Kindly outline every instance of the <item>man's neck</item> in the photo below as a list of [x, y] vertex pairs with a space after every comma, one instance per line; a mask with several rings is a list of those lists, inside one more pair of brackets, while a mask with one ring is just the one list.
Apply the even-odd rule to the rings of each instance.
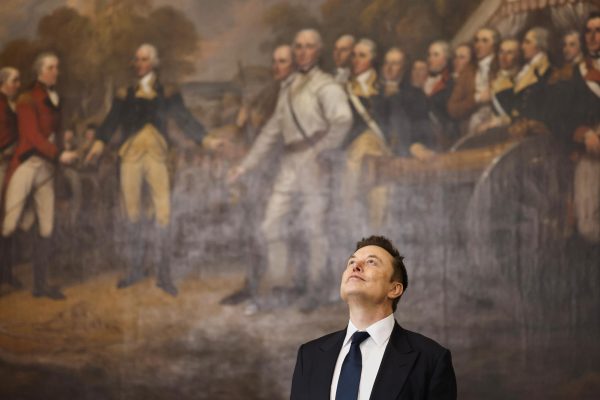
[[392, 314], [393, 312], [389, 304], [368, 305], [358, 304], [353, 302], [349, 302], [349, 309], [350, 319], [356, 328], [360, 330], [364, 330], [373, 324]]

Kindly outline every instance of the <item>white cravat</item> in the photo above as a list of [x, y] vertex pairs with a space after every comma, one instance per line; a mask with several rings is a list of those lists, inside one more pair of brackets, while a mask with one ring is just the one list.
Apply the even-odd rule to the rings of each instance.
[[[369, 400], [388, 342], [395, 324], [393, 313], [385, 318], [373, 324], [366, 329], [370, 336], [360, 346], [362, 357], [362, 371], [360, 381], [358, 396], [358, 400]], [[330, 399], [335, 400], [342, 364], [350, 349], [352, 335], [358, 330], [350, 320], [347, 330], [345, 338], [336, 363], [330, 389]]]
[[47, 92], [50, 100], [55, 107], [58, 107], [60, 99], [58, 93], [54, 90], [52, 90], [48, 89]]
[[336, 82], [344, 84], [348, 81], [350, 76], [350, 72], [349, 68], [338, 67], [337, 69], [336, 67], [336, 73], [335, 78]]
[[475, 99], [478, 100], [483, 92], [489, 88], [489, 75], [491, 64], [495, 55], [492, 54], [479, 61], [478, 65], [478, 69], [475, 78]]
[[372, 69], [368, 69], [370, 70], [365, 71], [356, 77], [356, 82], [360, 85], [362, 92], [366, 94], [369, 93], [369, 86], [368, 82], [374, 72]]
[[141, 90], [143, 93], [148, 95], [153, 93], [152, 83], [154, 82], [155, 75], [153, 71], [151, 71], [151, 72], [145, 75], [139, 82], [139, 86]]
[[531, 68], [544, 56], [544, 52], [539, 52], [541, 53], [536, 54], [521, 70], [518, 74], [515, 79], [515, 83], [521, 81]]
[[433, 77], [432, 76], [428, 76], [427, 80], [425, 82], [424, 87], [423, 89], [426, 95], [429, 96], [432, 94], [433, 89], [442, 78], [442, 74], [441, 73]]

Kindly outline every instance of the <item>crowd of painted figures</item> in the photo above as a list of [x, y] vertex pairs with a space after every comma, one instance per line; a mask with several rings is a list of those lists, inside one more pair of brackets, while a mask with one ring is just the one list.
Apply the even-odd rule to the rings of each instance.
[[[33, 64], [38, 79], [30, 89], [21, 92], [19, 70], [5, 66], [0, 72], [0, 179], [2, 183], [2, 281], [17, 289], [23, 286], [11, 269], [16, 260], [15, 230], [37, 225], [32, 260], [34, 275], [33, 296], [64, 299], [61, 289], [48, 284], [47, 271], [56, 252], [56, 228], [99, 232], [92, 240], [110, 242], [116, 235], [113, 220], [120, 222], [125, 244], [121, 252], [128, 270], [117, 286], [124, 289], [143, 279], [148, 262], [156, 267], [157, 286], [172, 296], [179, 294], [169, 267], [179, 245], [196, 234], [220, 246], [232, 240], [245, 245], [249, 267], [245, 286], [222, 301], [229, 305], [248, 300], [255, 310], [299, 293], [304, 307], [311, 308], [321, 301], [332, 236], [342, 242], [379, 229], [387, 215], [390, 192], [386, 186], [362, 189], [360, 174], [366, 156], [411, 157], [424, 163], [453, 148], [457, 142], [503, 128], [513, 137], [544, 133], [572, 155], [573, 207], [578, 233], [593, 244], [600, 240], [600, 13], [591, 13], [579, 31], [553, 32], [541, 27], [531, 27], [520, 37], [502, 37], [492, 26], [476, 30], [472, 42], [452, 46], [441, 39], [430, 44], [423, 59], [411, 56], [398, 46], [381, 51], [373, 40], [345, 34], [336, 39], [332, 52], [334, 70], [325, 73], [319, 63], [328, 55], [318, 31], [308, 28], [297, 33], [292, 44], [275, 47], [272, 56], [272, 83], [240, 102], [214, 129], [206, 129], [184, 104], [181, 92], [158, 75], [158, 51], [152, 44], [141, 44], [134, 56], [135, 84], [116, 90], [112, 106], [101, 123], [86, 125], [81, 134], [61, 126], [61, 99], [55, 88], [60, 61], [54, 53], [40, 53]], [[188, 139], [188, 146], [174, 151], [167, 133], [171, 119]], [[294, 260], [291, 237], [303, 241], [302, 263]], [[303, 283], [298, 284], [296, 262], [305, 268]], [[562, 37], [560, 43], [550, 41], [551, 35]]]

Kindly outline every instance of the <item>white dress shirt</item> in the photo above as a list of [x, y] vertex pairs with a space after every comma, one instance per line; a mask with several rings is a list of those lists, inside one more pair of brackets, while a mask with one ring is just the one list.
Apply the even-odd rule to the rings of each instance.
[[427, 80], [425, 82], [423, 90], [427, 96], [431, 96], [432, 93], [434, 88], [438, 83], [438, 82], [442, 80], [442, 74], [440, 73], [434, 76], [428, 76]]
[[491, 64], [494, 58], [493, 53], [478, 62], [478, 67], [475, 78], [475, 100], [478, 102], [482, 92], [489, 90], [489, 79]]
[[[395, 324], [393, 313], [385, 318], [373, 324], [366, 329], [370, 336], [365, 341], [360, 344], [360, 348], [362, 356], [362, 368], [358, 396], [358, 400], [369, 400], [381, 362]], [[330, 392], [330, 399], [335, 400], [339, 378], [343, 362], [350, 349], [352, 335], [358, 330], [350, 320], [348, 325], [347, 332], [335, 366]]]
[[139, 88], [138, 90], [142, 92], [145, 95], [150, 95], [154, 92], [153, 86], [152, 86], [155, 80], [155, 73], [152, 71], [150, 72], [140, 79], [139, 84]]

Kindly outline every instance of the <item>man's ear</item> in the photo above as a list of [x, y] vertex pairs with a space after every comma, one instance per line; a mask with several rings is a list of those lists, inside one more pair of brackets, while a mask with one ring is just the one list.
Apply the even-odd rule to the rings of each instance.
[[392, 287], [389, 291], [387, 296], [391, 299], [395, 299], [399, 297], [403, 294], [404, 289], [402, 284], [403, 283], [395, 281], [397, 282], [392, 282]]

